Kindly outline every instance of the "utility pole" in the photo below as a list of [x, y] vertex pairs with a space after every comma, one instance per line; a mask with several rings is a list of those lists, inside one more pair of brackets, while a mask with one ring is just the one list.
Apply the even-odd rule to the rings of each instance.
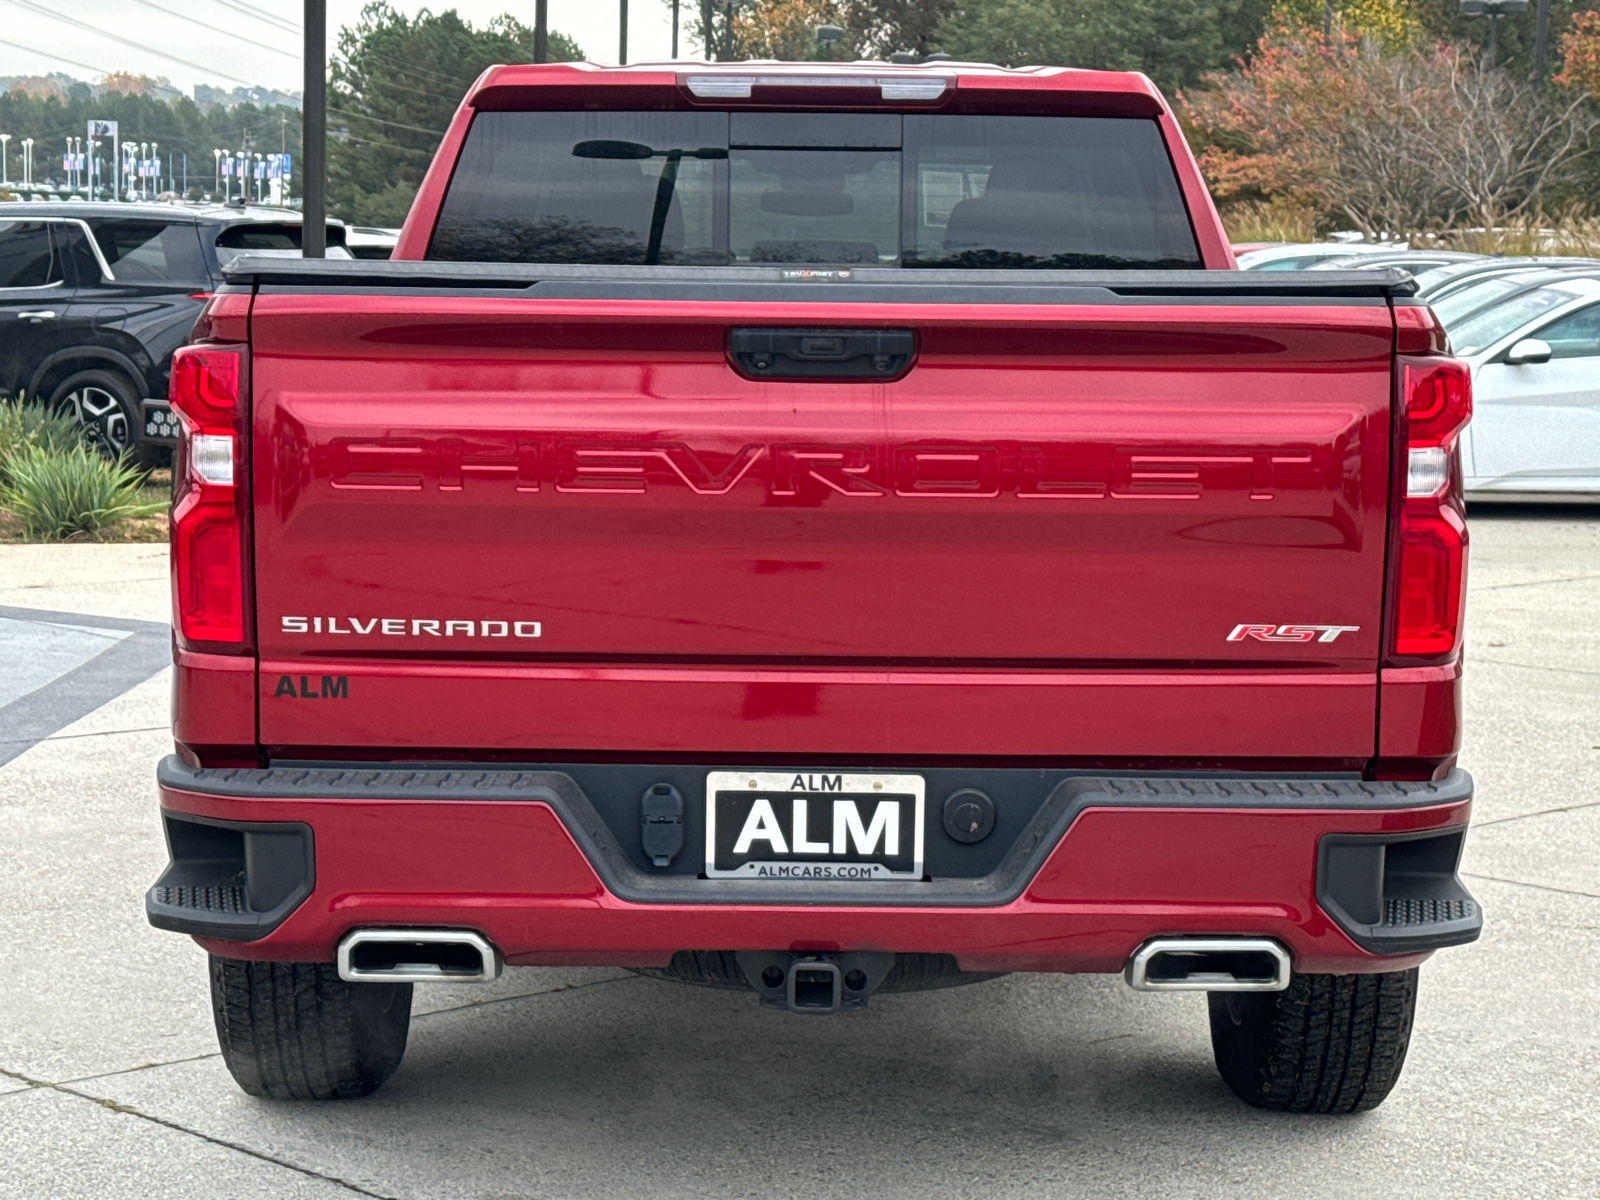
[[733, 22], [735, 5], [735, 0], [727, 0], [726, 7], [726, 43], [725, 60], [732, 61], [735, 56], [734, 26]]
[[713, 0], [701, 0], [701, 6], [706, 60], [711, 61], [716, 58], [713, 28]]
[[[1486, 55], [1489, 66], [1494, 67], [1497, 55], [1497, 28], [1499, 19], [1506, 14], [1525, 12], [1529, 6], [1529, 0], [1458, 0], [1458, 14], [1464, 16], [1486, 16], [1489, 21]], [[1547, 0], [1543, 1], [1541, 9], [1547, 7]]]
[[680, 0], [672, 0], [672, 16], [671, 59], [676, 60], [679, 54]]
[[1549, 19], [1550, 0], [1538, 0], [1536, 19], [1536, 31], [1534, 81], [1536, 89], [1542, 90], [1545, 80], [1548, 45]]
[[620, 9], [619, 18], [619, 65], [626, 65], [628, 61], [628, 0], [619, 0]]
[[548, 63], [548, 0], [536, 0], [535, 9], [534, 50], [534, 63]]
[[326, 0], [304, 0], [304, 34], [303, 147], [304, 173], [302, 213], [302, 257], [322, 259], [326, 254]]

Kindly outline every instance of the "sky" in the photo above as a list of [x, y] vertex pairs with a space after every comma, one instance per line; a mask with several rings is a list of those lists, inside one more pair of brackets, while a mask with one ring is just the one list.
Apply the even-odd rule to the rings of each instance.
[[[0, 0], [0, 76], [64, 73], [89, 81], [113, 70], [166, 77], [189, 95], [197, 82], [230, 89], [242, 83], [295, 92], [302, 87], [299, 35], [283, 26], [300, 25], [301, 0]], [[575, 38], [590, 60], [615, 63], [618, 55], [619, 3], [615, 0], [548, 0], [549, 26]], [[631, 0], [629, 7], [629, 61], [667, 58], [670, 51], [670, 0]], [[494, 16], [508, 11], [529, 26], [533, 24], [534, 0], [390, 0], [397, 10], [410, 14], [425, 7], [437, 12], [453, 8], [474, 27], [482, 27]], [[327, 0], [329, 54], [333, 52], [339, 27], [354, 24], [365, 0]], [[277, 21], [250, 15], [250, 11], [277, 15]], [[682, 0], [685, 22], [694, 0]], [[690, 53], [686, 37], [679, 43], [682, 56]]]

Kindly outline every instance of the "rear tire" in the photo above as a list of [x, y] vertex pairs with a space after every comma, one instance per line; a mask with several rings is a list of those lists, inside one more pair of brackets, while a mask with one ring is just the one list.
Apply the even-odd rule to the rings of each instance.
[[1225, 1082], [1242, 1100], [1258, 1108], [1300, 1113], [1347, 1113], [1371, 1110], [1383, 1101], [1398, 1081], [1409, 1043], [1416, 1005], [1418, 970], [1368, 975], [1295, 975], [1286, 991], [1269, 993], [1210, 993], [1210, 1025], [1216, 1064]]
[[116, 458], [124, 454], [137, 461], [141, 448], [138, 434], [141, 429], [140, 399], [131, 381], [119, 372], [107, 369], [91, 369], [78, 372], [63, 380], [52, 392], [48, 401], [49, 407], [72, 416], [82, 428], [84, 440], [108, 458]]
[[330, 964], [249, 962], [210, 957], [210, 981], [216, 1027], [224, 1061], [239, 1086], [250, 1095], [284, 1100], [341, 1099], [367, 1096], [383, 1084], [399, 1066], [406, 1047], [412, 992], [411, 983], [344, 983]]

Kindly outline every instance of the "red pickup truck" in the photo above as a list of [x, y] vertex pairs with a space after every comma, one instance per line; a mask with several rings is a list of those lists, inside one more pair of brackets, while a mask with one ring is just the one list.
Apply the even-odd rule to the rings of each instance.
[[246, 1092], [286, 1098], [365, 1095], [397, 1069], [415, 980], [492, 980], [504, 965], [606, 964], [755, 994], [751, 1002], [804, 1015], [860, 1010], [874, 993], [968, 983], [1007, 971], [1122, 972], [1135, 989], [1208, 991], [1216, 1063], [1230, 1088], [1260, 1107], [1338, 1113], [1376, 1106], [1396, 1082], [1411, 1032], [1419, 965], [1434, 949], [1475, 939], [1482, 915], [1456, 876], [1473, 786], [1457, 761], [1466, 533], [1455, 442], [1470, 413], [1469, 377], [1403, 273], [1241, 273], [1170, 109], [1142, 75], [960, 65], [497, 66], [464, 99], [388, 263], [239, 258], [174, 365], [172, 400], [183, 421], [173, 516], [176, 753], [158, 767], [170, 867], [146, 896], [149, 920], [206, 948], [223, 1057]]

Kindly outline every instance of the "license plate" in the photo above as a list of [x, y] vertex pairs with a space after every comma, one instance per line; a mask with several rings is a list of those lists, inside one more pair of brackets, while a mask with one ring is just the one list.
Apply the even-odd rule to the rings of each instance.
[[918, 775], [719, 771], [708, 773], [706, 871], [708, 877], [840, 881], [922, 879], [925, 781]]

